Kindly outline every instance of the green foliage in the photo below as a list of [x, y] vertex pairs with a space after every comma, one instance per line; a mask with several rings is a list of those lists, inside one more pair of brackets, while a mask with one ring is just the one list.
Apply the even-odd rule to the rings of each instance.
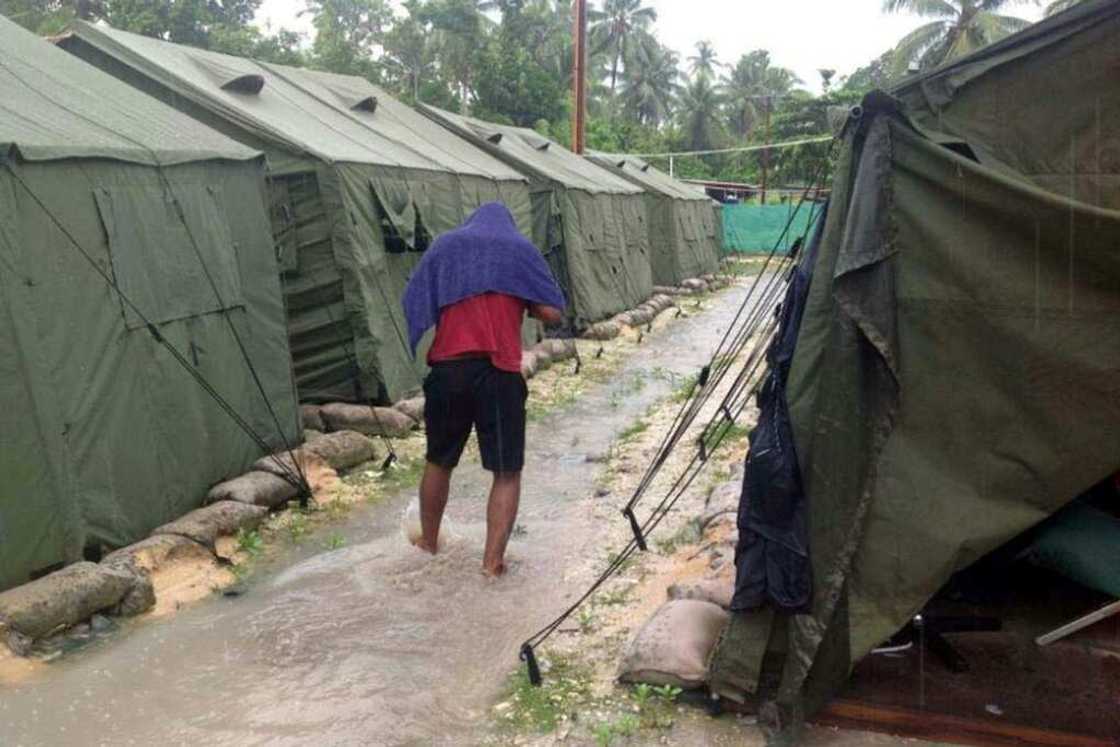
[[[571, 0], [301, 0], [314, 29], [311, 41], [285, 29], [263, 31], [250, 23], [262, 0], [0, 0], [0, 13], [39, 34], [55, 34], [79, 18], [167, 40], [276, 63], [305, 66], [368, 78], [410, 103], [422, 102], [536, 130], [564, 144], [570, 143], [572, 48]], [[767, 50], [751, 50], [729, 65], [720, 62], [712, 45], [702, 40], [686, 60], [657, 40], [657, 13], [648, 0], [594, 0], [589, 3], [589, 148], [610, 152], [661, 153], [728, 148], [828, 134], [830, 107], [851, 107], [873, 88], [891, 86], [913, 64], [926, 68], [971, 51], [1024, 26], [1026, 22], [1003, 12], [1024, 0], [884, 0], [884, 12], [913, 11], [930, 19], [889, 51], [846, 77], [826, 68], [819, 71], [824, 95], [814, 96], [801, 89], [803, 82], [790, 70], [775, 64]], [[767, 184], [794, 187], [810, 182], [828, 151], [827, 143], [773, 151], [676, 157], [672, 165], [676, 177], [759, 183], [765, 161]], [[1048, 13], [1074, 6], [1078, 0], [1053, 0]], [[656, 167], [669, 169], [668, 158], [650, 157]]]
[[392, 19], [392, 10], [386, 0], [308, 0], [306, 13], [312, 16], [312, 22], [316, 32], [311, 58], [312, 64], [317, 68], [334, 72], [361, 76], [373, 81], [380, 80], [380, 66], [374, 59], [372, 53]]
[[601, 722], [593, 728], [593, 735], [599, 747], [610, 747], [617, 738], [625, 738], [636, 734], [641, 726], [639, 717], [634, 714], [625, 714], [614, 720]]
[[579, 707], [591, 698], [591, 674], [565, 657], [557, 655], [546, 658], [542, 657], [542, 664], [548, 671], [540, 687], [531, 685], [525, 667], [519, 667], [509, 681], [503, 701], [495, 710], [503, 727], [510, 730], [521, 732], [549, 733], [555, 730], [561, 719], [577, 712]]
[[499, 0], [503, 11], [500, 27], [496, 36], [482, 51], [477, 81], [477, 113], [481, 116], [507, 121], [519, 126], [533, 128], [540, 120], [555, 121], [565, 116], [565, 88], [533, 54], [524, 44], [524, 39], [530, 34], [533, 17], [522, 12], [523, 0]]
[[301, 509], [293, 509], [289, 513], [286, 527], [289, 535], [289, 539], [295, 544], [300, 544], [309, 532], [310, 530], [306, 515]]
[[251, 557], [255, 557], [261, 553], [264, 547], [264, 542], [259, 532], [255, 530], [248, 530], [242, 528], [238, 530], [236, 537], [239, 550], [243, 551]]
[[894, 50], [892, 74], [898, 76], [915, 67], [921, 70], [931, 69], [946, 62], [965, 56], [987, 45], [1029, 26], [1029, 21], [999, 12], [1013, 6], [1034, 0], [960, 0], [883, 0], [883, 12], [902, 12], [913, 13], [932, 20], [916, 29], [898, 42]]

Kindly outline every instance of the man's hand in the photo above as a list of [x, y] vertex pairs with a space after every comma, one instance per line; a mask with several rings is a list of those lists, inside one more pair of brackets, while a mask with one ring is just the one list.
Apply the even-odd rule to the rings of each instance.
[[547, 326], [553, 327], [561, 324], [563, 320], [563, 315], [561, 311], [554, 307], [542, 304], [530, 304], [529, 309], [529, 315], [535, 319], [539, 320]]

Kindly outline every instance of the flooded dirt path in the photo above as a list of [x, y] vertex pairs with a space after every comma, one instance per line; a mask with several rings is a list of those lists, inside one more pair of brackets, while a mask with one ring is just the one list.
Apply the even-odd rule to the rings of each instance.
[[565, 602], [583, 590], [564, 573], [574, 559], [606, 555], [611, 548], [600, 545], [602, 525], [588, 508], [600, 465], [587, 457], [604, 453], [619, 432], [671, 389], [670, 377], [648, 375], [656, 370], [682, 376], [694, 374], [707, 359], [748, 291], [735, 285], [707, 301], [707, 309], [677, 321], [646, 339], [609, 382], [591, 385], [578, 401], [531, 424], [519, 527], [510, 546], [511, 574], [499, 582], [487, 582], [479, 572], [489, 477], [476, 464], [464, 465], [455, 475], [448, 511], [452, 534], [445, 552], [433, 559], [408, 546], [401, 534], [401, 515], [413, 499], [412, 491], [373, 506], [361, 506], [333, 529], [345, 536], [345, 547], [326, 553], [321, 546], [296, 548], [252, 575], [245, 595], [202, 602], [164, 620], [128, 626], [121, 634], [58, 660], [15, 687], [0, 686], [0, 745], [112, 744], [323, 745], [471, 744], [480, 740], [486, 712], [517, 662], [518, 643], [563, 609]]

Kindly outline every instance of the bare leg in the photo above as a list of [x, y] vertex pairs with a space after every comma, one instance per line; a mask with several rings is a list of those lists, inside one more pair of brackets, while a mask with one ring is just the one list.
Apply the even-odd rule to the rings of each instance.
[[416, 546], [432, 554], [437, 553], [439, 532], [443, 514], [448, 500], [451, 470], [429, 462], [426, 466], [420, 485], [420, 512], [422, 536]]
[[500, 576], [505, 572], [504, 558], [507, 545], [515, 524], [519, 505], [521, 474], [517, 473], [495, 473], [489, 499], [487, 514], [487, 534], [483, 565], [483, 570], [487, 575]]

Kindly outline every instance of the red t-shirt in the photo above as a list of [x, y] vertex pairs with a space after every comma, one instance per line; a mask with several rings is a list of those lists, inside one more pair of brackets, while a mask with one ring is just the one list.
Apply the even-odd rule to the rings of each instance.
[[519, 373], [521, 369], [522, 346], [521, 341], [522, 322], [528, 304], [520, 298], [498, 293], [487, 293], [465, 299], [442, 309], [433, 344], [428, 354], [428, 363], [435, 363], [474, 355], [488, 356], [495, 367], [505, 371]]

